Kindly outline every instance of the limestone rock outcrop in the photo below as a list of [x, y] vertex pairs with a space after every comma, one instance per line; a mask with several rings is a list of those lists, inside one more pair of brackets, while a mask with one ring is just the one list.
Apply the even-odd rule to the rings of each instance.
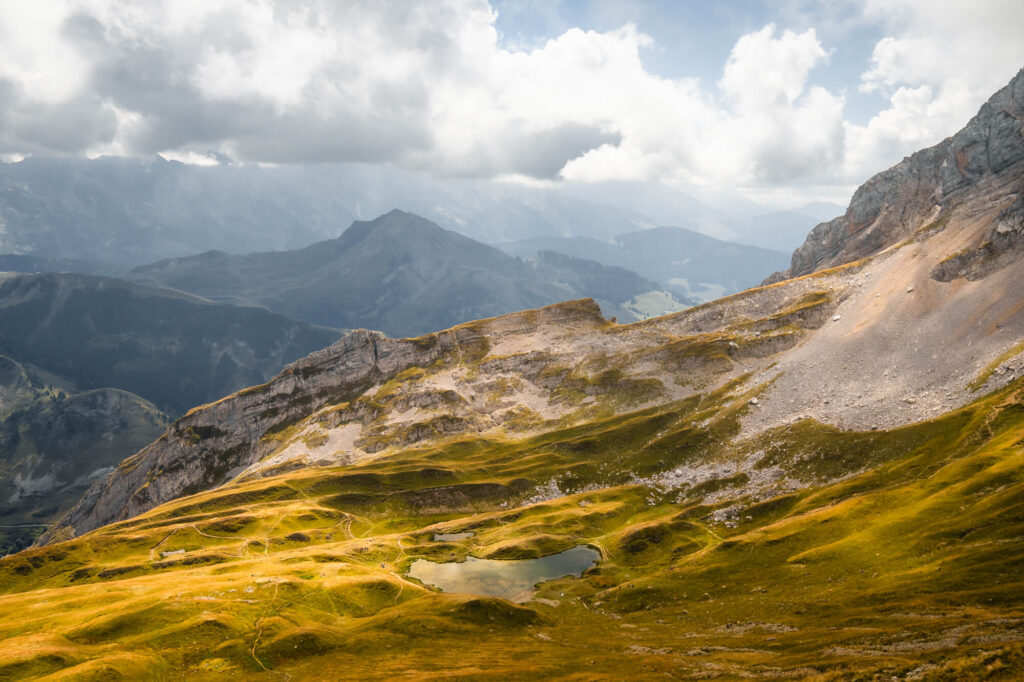
[[992, 96], [962, 130], [932, 147], [917, 152], [891, 168], [875, 175], [856, 191], [845, 214], [815, 227], [793, 255], [790, 269], [771, 276], [765, 283], [781, 281], [870, 256], [913, 236], [923, 222], [940, 226], [947, 208], [963, 200], [963, 195], [1001, 183], [1022, 184], [1022, 166], [1024, 162], [1024, 72], [1023, 68], [1005, 87]]

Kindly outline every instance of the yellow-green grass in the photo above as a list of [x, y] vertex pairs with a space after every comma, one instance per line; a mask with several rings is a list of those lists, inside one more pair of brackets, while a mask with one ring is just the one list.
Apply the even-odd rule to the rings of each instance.
[[[807, 421], [731, 446], [742, 403], [722, 395], [606, 419], [526, 439], [467, 439], [400, 452], [354, 467], [302, 470], [193, 495], [69, 542], [31, 550], [0, 561], [0, 677], [154, 678], [255, 679], [438, 677], [529, 679], [547, 675], [591, 679], [783, 676], [813, 679], [949, 679], [1018, 678], [1024, 667], [1024, 426], [1023, 385], [1018, 383], [940, 419], [888, 432], [846, 433]], [[603, 560], [580, 579], [564, 578], [541, 585], [537, 601], [517, 606], [499, 599], [440, 593], [405, 576], [413, 559], [518, 558], [557, 552], [579, 543], [599, 548]], [[751, 473], [777, 466], [795, 489], [771, 499], [758, 499], [739, 477], [712, 487], [667, 492], [634, 477], [713, 460], [754, 462]], [[564, 494], [522, 506], [549, 481], [557, 482]], [[458, 542], [432, 542], [434, 532], [474, 532]], [[735, 523], [718, 523], [714, 512], [734, 508]]]

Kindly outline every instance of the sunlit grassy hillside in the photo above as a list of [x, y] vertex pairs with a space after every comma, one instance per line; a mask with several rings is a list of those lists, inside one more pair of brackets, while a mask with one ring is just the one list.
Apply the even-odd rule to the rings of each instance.
[[[725, 445], [745, 404], [690, 400], [522, 440], [453, 440], [344, 468], [305, 469], [187, 497], [66, 543], [30, 550], [0, 562], [0, 678], [80, 679], [201, 677], [210, 679], [364, 677], [533, 678], [542, 674], [584, 678], [789, 677], [816, 679], [1011, 679], [1024, 663], [1024, 551], [1024, 383], [1018, 382], [943, 418], [888, 432], [840, 432], [807, 419], [752, 441]], [[533, 601], [518, 605], [496, 598], [440, 593], [405, 576], [414, 559], [449, 560], [471, 556], [515, 560], [556, 552], [582, 543], [599, 549], [603, 560], [581, 578], [544, 582]], [[665, 475], [699, 466], [719, 468], [709, 482], [665, 493]], [[752, 477], [780, 475], [805, 487], [764, 499]], [[474, 532], [458, 542], [433, 542], [435, 532]], [[757, 462], [738, 474], [736, 462]]]

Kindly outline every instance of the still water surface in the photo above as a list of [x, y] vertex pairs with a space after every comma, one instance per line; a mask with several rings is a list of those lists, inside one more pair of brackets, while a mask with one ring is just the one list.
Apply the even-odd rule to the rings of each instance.
[[500, 597], [519, 603], [530, 600], [534, 593], [534, 587], [540, 582], [566, 576], [578, 577], [600, 559], [600, 553], [588, 546], [580, 545], [557, 554], [527, 560], [492, 560], [469, 557], [463, 562], [438, 563], [420, 559], [411, 564], [409, 575], [444, 592], [464, 593]]

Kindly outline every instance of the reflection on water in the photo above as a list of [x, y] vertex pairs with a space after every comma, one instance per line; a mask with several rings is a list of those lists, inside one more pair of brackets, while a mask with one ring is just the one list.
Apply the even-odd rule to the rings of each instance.
[[456, 533], [436, 533], [433, 537], [433, 541], [438, 542], [459, 541], [473, 536], [474, 532], [460, 532]]
[[581, 545], [560, 553], [535, 559], [510, 561], [479, 559], [469, 557], [463, 562], [437, 563], [421, 559], [412, 563], [408, 575], [445, 592], [453, 592], [502, 597], [514, 602], [525, 602], [532, 598], [535, 585], [541, 582], [565, 576], [580, 576], [582, 572], [594, 565], [601, 556], [597, 551], [589, 547]]

